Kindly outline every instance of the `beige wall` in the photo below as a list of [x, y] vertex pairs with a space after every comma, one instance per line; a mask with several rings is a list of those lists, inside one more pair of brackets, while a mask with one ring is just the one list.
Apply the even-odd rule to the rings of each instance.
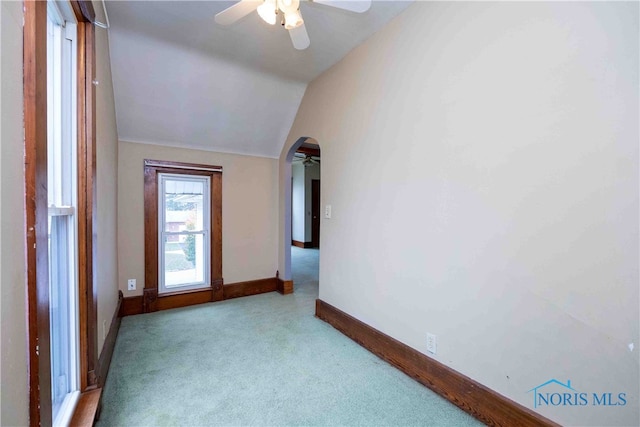
[[[314, 137], [322, 148], [322, 203], [333, 205], [332, 218], [321, 220], [320, 298], [426, 354], [426, 332], [438, 335], [438, 353], [433, 358], [532, 409], [532, 388], [553, 378], [571, 382], [575, 389], [586, 393], [627, 392], [626, 407], [539, 407], [535, 410], [561, 423], [571, 425], [639, 425], [639, 415], [638, 168], [638, 3], [464, 3], [418, 2], [309, 85], [280, 159], [280, 186], [284, 188], [287, 149], [301, 136]], [[280, 217], [284, 218], [285, 195], [281, 192]]]
[[[126, 296], [141, 295], [144, 283], [143, 163], [144, 159], [166, 160], [223, 166], [222, 210], [223, 236], [223, 276], [225, 284], [270, 277], [274, 277], [277, 269], [277, 160], [273, 159], [177, 148], [120, 141], [118, 157], [118, 232], [119, 286]], [[132, 278], [137, 279], [137, 291], [126, 291], [126, 281]]]
[[[102, 349], [105, 337], [108, 332], [117, 304], [118, 288], [117, 225], [117, 186], [118, 142], [115, 112], [114, 96], [110, 63], [109, 40], [107, 30], [96, 27], [96, 79], [99, 83], [96, 89], [96, 143], [97, 147], [96, 174], [97, 225], [94, 231], [98, 263], [94, 266], [97, 284], [98, 318], [98, 352]], [[94, 5], [99, 21], [104, 22], [102, 7], [98, 1]]]
[[0, 6], [0, 208], [0, 302], [1, 306], [0, 375], [1, 380], [0, 397], [0, 424], [5, 426], [28, 425], [28, 404], [26, 350], [25, 278], [24, 243], [25, 238], [24, 221], [24, 155], [23, 132], [22, 75], [22, 2], [1, 1]]

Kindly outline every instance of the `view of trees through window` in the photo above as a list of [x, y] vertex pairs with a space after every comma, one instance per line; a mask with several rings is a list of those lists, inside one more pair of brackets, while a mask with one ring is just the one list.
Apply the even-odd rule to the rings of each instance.
[[187, 287], [193, 288], [208, 286], [208, 274], [206, 261], [209, 251], [209, 215], [208, 194], [209, 182], [207, 177], [194, 176], [190, 175], [160, 174], [160, 178], [163, 190], [161, 204], [164, 206], [160, 237], [161, 251], [163, 246], [163, 260], [160, 272], [163, 285], [161, 289], [168, 291], [179, 287], [181, 291]]
[[[176, 271], [194, 269], [195, 255], [195, 235], [185, 235], [182, 242], [178, 240], [177, 244], [167, 244], [168, 253], [166, 259], [166, 271]], [[186, 212], [190, 214], [186, 219], [184, 223], [184, 229], [191, 231], [195, 230], [195, 213], [197, 207], [195, 202], [186, 202], [180, 200], [184, 195], [172, 194], [167, 194], [166, 205], [167, 212]]]

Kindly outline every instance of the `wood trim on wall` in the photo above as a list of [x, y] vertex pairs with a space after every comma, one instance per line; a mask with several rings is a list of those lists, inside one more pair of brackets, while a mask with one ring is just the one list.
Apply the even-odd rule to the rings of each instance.
[[284, 280], [278, 277], [277, 275], [276, 280], [276, 289], [280, 294], [285, 295], [290, 294], [294, 292], [293, 281], [294, 280]]
[[320, 157], [321, 153], [321, 152], [320, 148], [314, 148], [302, 145], [295, 152], [313, 156]]
[[122, 291], [118, 291], [118, 302], [111, 321], [108, 333], [107, 333], [98, 362], [98, 379], [97, 384], [100, 389], [104, 386], [108, 373], [116, 342], [117, 337], [121, 323], [121, 318], [120, 314], [123, 301], [123, 295]]
[[79, 22], [83, 22], [92, 24], [95, 20], [95, 16], [96, 16], [92, 1], [90, 0], [69, 0], [70, 3], [77, 21]]
[[324, 301], [316, 299], [316, 316], [329, 324], [362, 346], [481, 421], [490, 426], [558, 426], [554, 422], [519, 404], [433, 359], [358, 320]]
[[[142, 307], [143, 312], [153, 312], [158, 310], [213, 301], [219, 301], [224, 299], [222, 271], [222, 167], [217, 166], [145, 159], [144, 164], [144, 222], [145, 244], [145, 286], [143, 290]], [[204, 290], [195, 290], [177, 294], [159, 295], [158, 258], [158, 173], [165, 173], [199, 175], [210, 177], [210, 212], [211, 220], [210, 245], [211, 249], [210, 270], [211, 287]]]
[[165, 310], [210, 302], [212, 301], [211, 293], [212, 294], [211, 288], [207, 288], [202, 290], [191, 290], [186, 292], [167, 295], [159, 295], [157, 299], [157, 310]]
[[79, 398], [73, 415], [69, 424], [69, 426], [78, 427], [92, 427], [99, 411], [100, 402], [102, 394], [102, 388], [96, 388], [98, 389], [93, 389], [81, 394]]
[[225, 285], [224, 286], [224, 299], [226, 300], [234, 298], [249, 296], [264, 293], [276, 291], [276, 277], [249, 281], [248, 281]]
[[96, 218], [97, 213], [96, 202], [96, 167], [95, 92], [95, 87], [93, 83], [95, 71], [95, 32], [92, 24], [85, 22], [78, 22], [78, 67], [77, 71], [78, 85], [77, 103], [78, 113], [78, 146], [77, 153], [78, 177], [78, 259], [79, 273], [78, 277], [80, 314], [80, 369], [81, 391], [97, 385], [96, 365], [97, 361], [97, 292], [97, 282], [93, 274], [96, 257]]
[[94, 425], [94, 421], [98, 418], [100, 409], [102, 392], [108, 374], [111, 361], [115, 347], [116, 340], [119, 330], [121, 322], [121, 318], [120, 313], [122, 308], [123, 298], [122, 291], [118, 291], [118, 302], [111, 321], [110, 327], [105, 339], [96, 370], [98, 372], [97, 379], [97, 387], [92, 387], [81, 393], [69, 426], [78, 427], [90, 427]]
[[48, 266], [47, 144], [47, 3], [39, 1], [24, 1], [23, 54], [24, 141], [25, 147], [25, 216], [26, 238], [25, 258], [27, 298], [27, 325], [29, 392], [29, 419], [31, 425], [52, 425], [49, 313]]
[[301, 248], [313, 248], [313, 243], [311, 242], [301, 242], [296, 240], [292, 240], [292, 246], [298, 247]]
[[[226, 300], [241, 297], [276, 291], [277, 289], [277, 277], [268, 278], [223, 285], [223, 299]], [[210, 302], [211, 289], [200, 290], [161, 296], [157, 297], [157, 310], [163, 310]], [[144, 296], [134, 296], [132, 297], [123, 298], [121, 307], [119, 313], [120, 317], [140, 314], [144, 313]]]
[[123, 298], [122, 304], [120, 310], [119, 316], [123, 317], [131, 315], [135, 315], [143, 313], [143, 308], [142, 310], [143, 302], [143, 295], [128, 297]]

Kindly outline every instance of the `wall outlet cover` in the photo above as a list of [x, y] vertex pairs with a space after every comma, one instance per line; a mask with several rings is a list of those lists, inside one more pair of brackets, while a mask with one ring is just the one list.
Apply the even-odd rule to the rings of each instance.
[[433, 354], [437, 354], [437, 339], [436, 335], [429, 333], [427, 333], [427, 351]]
[[332, 209], [331, 205], [326, 205], [325, 208], [325, 218], [330, 219], [332, 214]]

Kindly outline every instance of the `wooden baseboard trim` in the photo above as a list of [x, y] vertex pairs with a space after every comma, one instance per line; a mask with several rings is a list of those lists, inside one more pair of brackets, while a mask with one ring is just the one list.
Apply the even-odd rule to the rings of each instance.
[[98, 364], [98, 373], [97, 384], [99, 388], [103, 387], [107, 376], [117, 337], [121, 322], [121, 318], [120, 313], [122, 309], [123, 297], [122, 291], [118, 291], [118, 301], [110, 326], [109, 331], [105, 338], [104, 344], [99, 357]]
[[224, 285], [224, 300], [235, 298], [254, 295], [264, 293], [276, 291], [276, 278], [268, 278], [242, 282], [232, 284]]
[[[279, 290], [276, 277], [267, 278], [223, 285], [223, 300], [253, 295]], [[209, 302], [211, 302], [211, 289], [207, 289], [200, 291], [196, 291], [164, 296], [159, 296], [156, 300], [157, 310], [163, 310], [182, 307]], [[132, 315], [143, 314], [144, 297], [140, 295], [136, 296], [123, 298], [119, 313], [120, 317]]]
[[276, 290], [281, 294], [285, 295], [290, 294], [294, 292], [293, 281], [291, 280], [283, 280], [278, 277], [276, 277]]
[[212, 291], [210, 287], [206, 289], [170, 295], [158, 295], [156, 303], [157, 310], [165, 310], [212, 302]]
[[302, 242], [294, 240], [292, 240], [292, 245], [301, 248], [313, 248], [313, 246], [312, 242]]
[[552, 421], [519, 404], [433, 359], [356, 319], [324, 301], [316, 299], [316, 316], [329, 324], [368, 350], [486, 424], [492, 426], [559, 426]]
[[141, 314], [143, 311], [143, 295], [138, 295], [140, 296], [124, 297], [122, 303], [120, 313], [120, 317], [125, 317], [125, 316]]

